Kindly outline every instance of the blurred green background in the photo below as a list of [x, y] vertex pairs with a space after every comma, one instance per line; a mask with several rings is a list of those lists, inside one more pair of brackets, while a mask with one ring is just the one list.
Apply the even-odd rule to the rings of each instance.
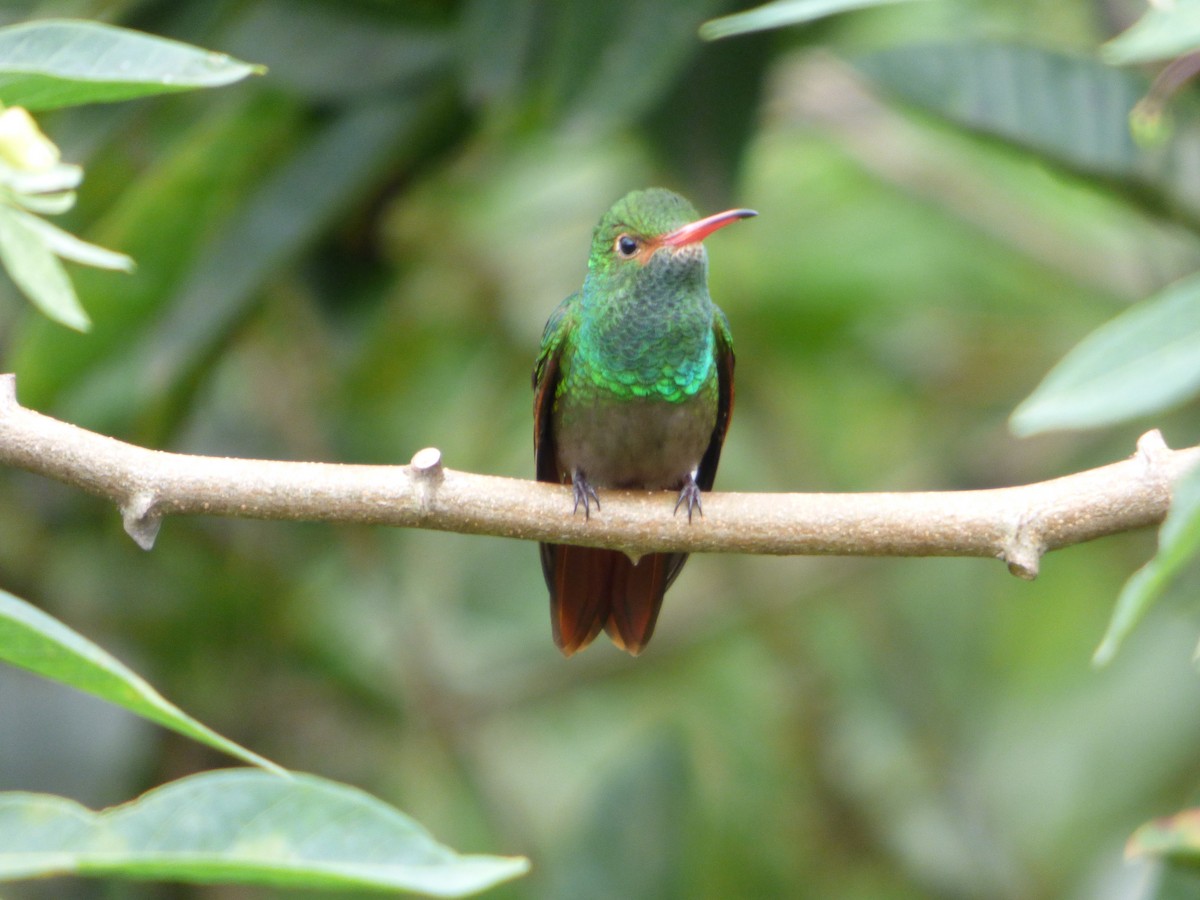
[[[5, 280], [0, 286], [0, 371], [16, 371], [22, 404], [141, 445], [200, 454], [396, 464], [432, 444], [454, 469], [532, 477], [530, 369], [546, 315], [581, 283], [592, 224], [626, 190], [658, 183], [684, 193], [705, 213], [733, 205], [757, 208], [761, 217], [710, 240], [711, 291], [732, 322], [738, 356], [737, 405], [717, 488], [745, 491], [964, 490], [1041, 480], [1127, 456], [1146, 427], [1161, 426], [1172, 447], [1200, 442], [1195, 409], [1099, 433], [1013, 439], [1005, 418], [1066, 350], [1114, 313], [1200, 265], [1200, 213], [1190, 177], [1200, 144], [1186, 93], [1174, 105], [1172, 142], [1147, 151], [1131, 142], [1125, 117], [1149, 81], [1099, 63], [1095, 48], [1141, 13], [1141, 2], [970, 0], [898, 4], [785, 30], [704, 44], [697, 25], [732, 8], [721, 2], [274, 0], [77, 1], [0, 5], [0, 25], [51, 14], [103, 19], [268, 64], [267, 76], [217, 91], [66, 111], [40, 121], [87, 177], [67, 228], [137, 259], [135, 276], [72, 270], [95, 329], [81, 336], [39, 317]], [[1128, 898], [1150, 896], [1152, 867], [1122, 860], [1123, 842], [1139, 823], [1196, 801], [1200, 764], [1200, 685], [1190, 659], [1200, 625], [1182, 590], [1159, 606], [1105, 671], [1088, 665], [1122, 581], [1154, 550], [1148, 531], [1053, 553], [1034, 584], [1014, 580], [997, 561], [695, 557], [668, 596], [652, 646], [635, 661], [602, 642], [566, 661], [550, 641], [545, 590], [533, 545], [440, 533], [229, 520], [169, 519], [150, 554], [132, 544], [113, 507], [22, 472], [0, 472], [0, 583], [119, 655], [193, 716], [284, 765], [356, 784], [403, 808], [460, 851], [529, 854], [535, 870], [494, 897]], [[7, 668], [0, 672], [0, 789], [45, 790], [108, 806], [167, 780], [232, 761], [72, 692]], [[59, 882], [4, 889], [7, 897], [245, 898], [283, 896], [264, 890]]]

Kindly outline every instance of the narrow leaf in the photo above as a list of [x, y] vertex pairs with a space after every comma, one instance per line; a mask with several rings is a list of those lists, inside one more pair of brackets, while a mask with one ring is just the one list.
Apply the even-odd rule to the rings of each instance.
[[76, 193], [68, 190], [55, 193], [39, 194], [13, 194], [11, 200], [22, 208], [34, 213], [42, 215], [58, 215], [69, 211], [74, 205], [76, 201]]
[[263, 70], [219, 53], [209, 52], [187, 44], [95, 22], [55, 19], [46, 19], [0, 28], [0, 103], [36, 110], [95, 102], [108, 102], [155, 94], [226, 85]]
[[268, 99], [245, 97], [199, 119], [139, 175], [91, 226], [88, 232], [107, 246], [121, 247], [139, 262], [137, 279], [119, 279], [84, 269], [74, 279], [97, 323], [86, 341], [45, 321], [33, 321], [10, 336], [12, 344], [6, 365], [22, 373], [22, 393], [32, 408], [50, 407], [60, 402], [64, 387], [95, 384], [94, 374], [98, 361], [124, 358], [174, 294], [179, 279], [193, 263], [197, 247], [221, 230], [224, 219], [257, 184], [281, 148], [296, 136], [296, 110]]
[[52, 319], [79, 331], [86, 331], [90, 326], [90, 320], [80, 304], [70, 281], [61, 263], [47, 244], [44, 236], [29, 226], [25, 215], [13, 207], [0, 205], [0, 258], [13, 281], [30, 300]]
[[223, 737], [187, 715], [166, 700], [141, 678], [101, 648], [32, 605], [0, 590], [0, 660], [86, 692], [123, 707], [133, 713], [251, 764], [263, 767], [278, 775], [287, 773], [279, 766]]
[[47, 169], [32, 171], [11, 170], [5, 173], [4, 183], [12, 192], [22, 195], [35, 195], [73, 190], [81, 184], [84, 172], [80, 166], [60, 163]]
[[1200, 391], [1200, 276], [1191, 276], [1168, 287], [1156, 297], [1142, 302], [1103, 325], [1069, 352], [1012, 415], [1011, 426], [1016, 434], [1027, 435], [1049, 430], [1100, 427], [1164, 409], [1185, 401]]
[[800, 24], [850, 10], [901, 2], [911, 2], [911, 0], [778, 0], [746, 11], [710, 20], [700, 27], [700, 36], [707, 41], [748, 33]]
[[1144, 856], [1165, 857], [1176, 861], [1194, 864], [1200, 863], [1200, 809], [1188, 809], [1171, 816], [1152, 820], [1139, 827], [1130, 838], [1124, 851], [1127, 858]]
[[1200, 48], [1200, 0], [1176, 0], [1170, 3], [1151, 3], [1139, 20], [1104, 46], [1101, 51], [1104, 58], [1110, 63], [1119, 65], [1169, 59], [1191, 53]]
[[303, 774], [285, 780], [252, 770], [227, 770], [197, 775], [163, 786], [128, 804], [96, 813], [62, 797], [25, 793], [0, 794], [0, 881], [68, 874], [180, 881], [253, 883], [292, 888], [406, 890], [444, 898], [473, 894], [528, 871], [528, 861], [522, 858], [458, 854], [435, 841], [423, 827], [393, 807], [354, 788]]
[[222, 45], [231, 52], [248, 54], [268, 65], [274, 86], [325, 102], [360, 101], [369, 94], [394, 95], [412, 84], [431, 85], [456, 62], [458, 46], [449, 28], [417, 25], [405, 16], [383, 17], [349, 3], [329, 4], [297, 3], [293, 0], [260, 0], [244, 6], [244, 14], [233, 18], [228, 29], [222, 31]]
[[1200, 467], [1196, 467], [1174, 485], [1170, 512], [1160, 528], [1157, 554], [1127, 581], [1118, 598], [1106, 632], [1093, 657], [1093, 664], [1105, 665], [1113, 658], [1121, 643], [1182, 568], [1200, 552]]
[[314, 139], [266, 177], [200, 253], [189, 276], [177, 290], [170, 309], [141, 342], [97, 377], [126, 377], [131, 397], [143, 391], [124, 411], [148, 408], [176, 386], [178, 380], [258, 299], [262, 282], [275, 273], [384, 172], [397, 164], [397, 153], [410, 149], [414, 134], [435, 107], [438, 99], [413, 97], [361, 104], [332, 119]]
[[134, 262], [129, 256], [103, 248], [85, 241], [35, 216], [17, 213], [28, 228], [40, 235], [49, 249], [58, 256], [80, 264], [110, 270], [130, 272], [134, 269]]

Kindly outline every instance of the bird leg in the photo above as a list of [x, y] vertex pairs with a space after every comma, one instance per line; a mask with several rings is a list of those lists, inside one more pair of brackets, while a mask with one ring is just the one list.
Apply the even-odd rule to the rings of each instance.
[[695, 471], [687, 475], [674, 508], [676, 515], [681, 505], [686, 505], [689, 524], [692, 520], [693, 510], [699, 511], [702, 516], [701, 491], [695, 480]]
[[599, 511], [600, 501], [595, 490], [586, 479], [585, 474], [576, 469], [573, 474], [572, 482], [573, 486], [574, 502], [573, 515], [577, 512], [579, 505], [583, 504], [585, 512], [585, 519], [590, 518], [590, 504], [593, 500]]

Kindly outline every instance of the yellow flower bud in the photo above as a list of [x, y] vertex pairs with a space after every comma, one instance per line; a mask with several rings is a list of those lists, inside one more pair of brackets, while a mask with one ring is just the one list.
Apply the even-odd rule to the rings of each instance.
[[20, 107], [9, 107], [0, 112], [0, 161], [16, 169], [29, 172], [41, 172], [53, 168], [60, 160], [60, 149], [42, 132], [28, 111]]

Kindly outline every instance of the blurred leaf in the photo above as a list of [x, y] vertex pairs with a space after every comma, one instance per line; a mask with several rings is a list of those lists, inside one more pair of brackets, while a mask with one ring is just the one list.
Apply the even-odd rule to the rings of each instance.
[[32, 110], [56, 108], [86, 103], [114, 101], [149, 95], [231, 84], [264, 69], [179, 42], [95, 22], [48, 19], [0, 28], [0, 101], [9, 106], [21, 106]]
[[1167, 864], [1158, 868], [1156, 875], [1144, 896], [1144, 900], [1193, 900], [1200, 895], [1200, 871], [1192, 864], [1190, 859], [1185, 857], [1176, 864], [1168, 858]]
[[1153, 820], [1144, 824], [1136, 830], [1127, 843], [1125, 851], [1127, 857], [1148, 856], [1171, 858], [1176, 861], [1200, 864], [1200, 809], [1188, 809], [1174, 815]]
[[1116, 65], [1155, 61], [1184, 55], [1200, 48], [1200, 0], [1174, 0], [1168, 3], [1151, 2], [1140, 19], [1100, 49], [1105, 61]]
[[29, 214], [21, 217], [26, 226], [38, 234], [52, 252], [58, 256], [83, 265], [116, 271], [131, 272], [134, 268], [134, 261], [125, 254], [114, 252], [82, 240], [50, 223]]
[[[87, 339], [32, 317], [16, 337], [10, 366], [21, 373], [23, 399], [35, 407], [48, 408], [56, 402], [61, 391], [88, 380], [101, 361], [125, 356], [165, 305], [170, 302], [201, 248], [278, 164], [278, 155], [295, 141], [300, 130], [295, 109], [274, 99], [253, 99], [231, 104], [180, 129], [167, 149], [120, 194], [89, 234], [106, 245], [120, 247], [137, 260], [137, 273], [126, 279], [84, 269], [74, 279], [96, 321]], [[100, 163], [89, 170], [93, 186], [110, 174]], [[138, 125], [139, 131], [163, 128], [156, 118]], [[96, 424], [96, 417], [79, 418], [80, 424]]]
[[[592, 6], [595, 11], [574, 15], [564, 48], [573, 47], [572, 55], [561, 57], [562, 68], [579, 87], [570, 93], [567, 106], [569, 120], [596, 128], [612, 128], [646, 113], [671, 85], [697, 50], [694, 34], [706, 14], [717, 8], [719, 0], [643, 0], [625, 7], [621, 16], [613, 18], [603, 4], [574, 3], [562, 7], [573, 11]], [[598, 21], [588, 22], [587, 17], [595, 18], [601, 9], [605, 13]]]
[[516, 102], [529, 62], [529, 54], [535, 42], [540, 10], [538, 0], [469, 0], [460, 18], [460, 51], [459, 66], [462, 71], [463, 92], [472, 103], [494, 104], [500, 101]]
[[10, 206], [0, 204], [0, 259], [14, 282], [31, 301], [49, 317], [55, 321], [79, 331], [86, 331], [90, 326], [90, 320], [80, 304], [70, 280], [43, 232], [31, 225], [32, 217]]
[[[545, 123], [565, 117], [572, 127], [594, 132], [623, 127], [658, 103], [697, 49], [694, 34], [706, 15], [718, 7], [718, 0], [650, 0], [622, 7], [621, 14], [614, 16], [610, 5], [582, 2], [535, 4], [533, 10], [515, 0], [508, 0], [503, 10], [473, 5], [464, 18], [462, 35], [473, 38], [486, 34], [478, 59], [465, 59], [467, 87], [473, 98], [492, 99], [504, 96], [483, 81], [493, 72], [502, 73], [507, 80], [506, 93], [519, 99]], [[533, 48], [527, 55], [522, 48]]]
[[133, 802], [96, 813], [60, 796], [26, 793], [0, 794], [0, 879], [11, 880], [67, 874], [209, 883], [238, 882], [297, 888], [400, 890], [445, 897], [467, 896], [525, 873], [529, 862], [519, 857], [461, 856], [435, 841], [421, 826], [397, 810], [356, 789], [308, 775], [282, 778], [251, 770], [228, 770], [192, 776], [156, 789]]
[[688, 867], [687, 824], [694, 813], [696, 784], [685, 738], [672, 727], [624, 744], [620, 758], [595, 774], [596, 788], [590, 810], [580, 810], [580, 828], [566, 855], [555, 870], [550, 896], [589, 900], [614, 897], [669, 897]]
[[700, 28], [700, 36], [707, 41], [753, 32], [801, 24], [851, 10], [900, 2], [912, 2], [912, 0], [777, 0], [749, 10], [707, 21]]
[[997, 138], [1039, 155], [1076, 174], [1100, 179], [1124, 195], [1124, 200], [1200, 232], [1200, 182], [1193, 175], [1200, 163], [1200, 110], [1187, 96], [1177, 94], [1171, 106], [1172, 126], [1168, 140], [1140, 147], [1132, 135], [1129, 116], [1148, 91], [1148, 82], [1136, 73], [1106, 66], [1098, 61], [1019, 45], [970, 40], [957, 43], [914, 44], [854, 57], [852, 63], [891, 95], [968, 130]]
[[[102, 649], [35, 607], [4, 591], [0, 591], [0, 660], [109, 701], [137, 715], [247, 762], [267, 769], [279, 776], [286, 773], [279, 766], [223, 737], [187, 715], [167, 701], [140, 677]], [[0, 838], [0, 849], [6, 845]]]
[[1128, 130], [1128, 114], [1145, 92], [1145, 82], [1131, 74], [1109, 68], [1096, 61], [1019, 45], [968, 40], [954, 43], [910, 44], [853, 58], [851, 62], [886, 91], [970, 129], [1004, 138], [1083, 170], [1114, 175], [1131, 175], [1138, 164], [1138, 150]]
[[73, 209], [77, 197], [74, 191], [65, 190], [56, 193], [38, 194], [14, 194], [12, 198], [14, 203], [31, 212], [41, 215], [58, 215]]
[[455, 48], [448, 31], [395, 23], [380, 15], [367, 16], [346, 4], [299, 4], [291, 0], [265, 0], [254, 4], [223, 39], [222, 45], [235, 53], [250, 55], [268, 65], [272, 84], [281, 84], [311, 97], [324, 100], [352, 98], [361, 101], [366, 95], [395, 89], [418, 78], [426, 81], [444, 70], [448, 71]]
[[692, 58], [689, 66], [677, 75], [672, 89], [644, 116], [645, 128], [657, 146], [657, 155], [671, 175], [687, 186], [688, 196], [700, 208], [722, 208], [738, 204], [737, 193], [748, 188], [738, 177], [746, 149], [755, 134], [755, 120], [759, 116], [766, 70], [772, 65], [768, 35], [758, 33], [743, 40], [706, 45]]
[[[325, 227], [383, 175], [395, 168], [398, 148], [412, 148], [437, 99], [410, 97], [392, 101], [362, 104], [331, 120], [323, 130], [258, 188], [201, 253], [165, 317], [127, 358], [116, 360], [105, 374], [123, 381], [120, 406], [112, 413], [122, 415], [162, 403], [225, 334], [254, 306], [264, 282], [318, 236]], [[103, 379], [84, 386], [85, 390], [106, 388]], [[87, 407], [89, 396], [75, 401]]]
[[1200, 390], [1200, 274], [1177, 282], [1155, 297], [1140, 303], [1098, 328], [1067, 354], [1011, 416], [1011, 427], [1017, 434], [1028, 435], [1055, 429], [1100, 427], [1161, 410], [1187, 400]]
[[1113, 657], [1124, 639], [1174, 578], [1200, 551], [1200, 467], [1196, 467], [1174, 485], [1170, 512], [1160, 528], [1157, 554], [1127, 581], [1118, 598], [1107, 630], [1093, 657], [1095, 665], [1106, 665]]

